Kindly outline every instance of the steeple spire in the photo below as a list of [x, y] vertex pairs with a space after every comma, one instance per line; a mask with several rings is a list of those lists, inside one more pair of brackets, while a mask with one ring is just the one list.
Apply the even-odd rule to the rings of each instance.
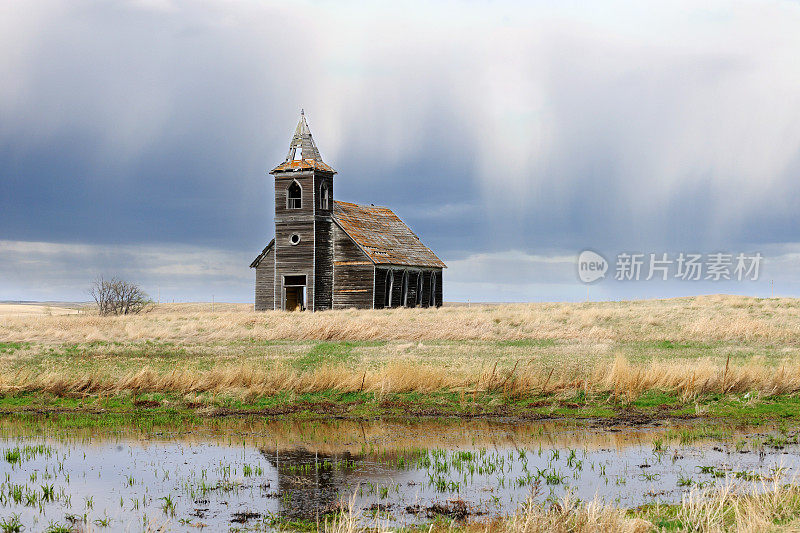
[[287, 155], [286, 162], [294, 160], [312, 160], [322, 162], [321, 157], [313, 139], [304, 114], [304, 109], [301, 109], [300, 118], [289, 146], [289, 151]]
[[304, 109], [301, 108], [300, 117], [291, 140], [285, 161], [271, 172], [279, 171], [313, 169], [322, 170], [336, 173], [333, 169], [324, 163], [314, 141], [305, 116]]

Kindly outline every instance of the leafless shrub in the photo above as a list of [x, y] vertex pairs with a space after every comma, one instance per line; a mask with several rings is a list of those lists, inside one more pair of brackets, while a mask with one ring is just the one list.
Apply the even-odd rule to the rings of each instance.
[[113, 277], [108, 280], [101, 276], [91, 283], [89, 293], [94, 300], [101, 315], [119, 315], [138, 314], [149, 306], [152, 302], [148, 296], [137, 284]]

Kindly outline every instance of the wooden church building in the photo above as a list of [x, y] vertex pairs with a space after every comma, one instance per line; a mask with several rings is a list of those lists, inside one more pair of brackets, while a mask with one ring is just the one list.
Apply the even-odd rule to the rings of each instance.
[[274, 177], [275, 219], [275, 236], [249, 266], [256, 270], [255, 309], [260, 310], [321, 310], [345, 308], [428, 307], [442, 305], [442, 269], [447, 267], [389, 208], [362, 205], [334, 200], [334, 170], [322, 160], [302, 112], [286, 160], [270, 172]]

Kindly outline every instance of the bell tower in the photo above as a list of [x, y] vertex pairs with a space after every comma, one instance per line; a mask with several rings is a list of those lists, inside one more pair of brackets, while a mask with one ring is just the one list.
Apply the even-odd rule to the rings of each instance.
[[330, 309], [332, 305], [333, 265], [333, 176], [337, 172], [323, 162], [310, 131], [302, 109], [300, 118], [291, 140], [285, 161], [273, 169], [275, 200], [275, 251], [274, 300], [276, 309], [291, 310], [319, 310]]

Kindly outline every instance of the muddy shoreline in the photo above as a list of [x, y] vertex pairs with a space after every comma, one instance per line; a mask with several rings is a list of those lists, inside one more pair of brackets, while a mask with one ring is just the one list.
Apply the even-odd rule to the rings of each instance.
[[[389, 410], [368, 415], [350, 413], [346, 406], [327, 404], [299, 404], [294, 406], [257, 409], [201, 408], [179, 410], [150, 405], [133, 410], [118, 410], [88, 407], [67, 408], [63, 407], [24, 407], [12, 409], [0, 409], [0, 417], [20, 415], [129, 415], [143, 417], [167, 414], [178, 416], [182, 415], [204, 419], [229, 418], [263, 418], [273, 420], [329, 420], [373, 422], [382, 420], [411, 422], [416, 421], [464, 421], [479, 420], [502, 423], [574, 420], [589, 423], [590, 427], [600, 428], [616, 426], [636, 427], [643, 426], [658, 426], [672, 421], [717, 422], [728, 420], [724, 417], [702, 415], [674, 414], [667, 412], [650, 413], [628, 410], [609, 416], [599, 417], [579, 414], [561, 415], [549, 415], [538, 413], [510, 412], [506, 409], [468, 413], [426, 408], [421, 409]], [[772, 419], [764, 419], [765, 424], [774, 423]]]

